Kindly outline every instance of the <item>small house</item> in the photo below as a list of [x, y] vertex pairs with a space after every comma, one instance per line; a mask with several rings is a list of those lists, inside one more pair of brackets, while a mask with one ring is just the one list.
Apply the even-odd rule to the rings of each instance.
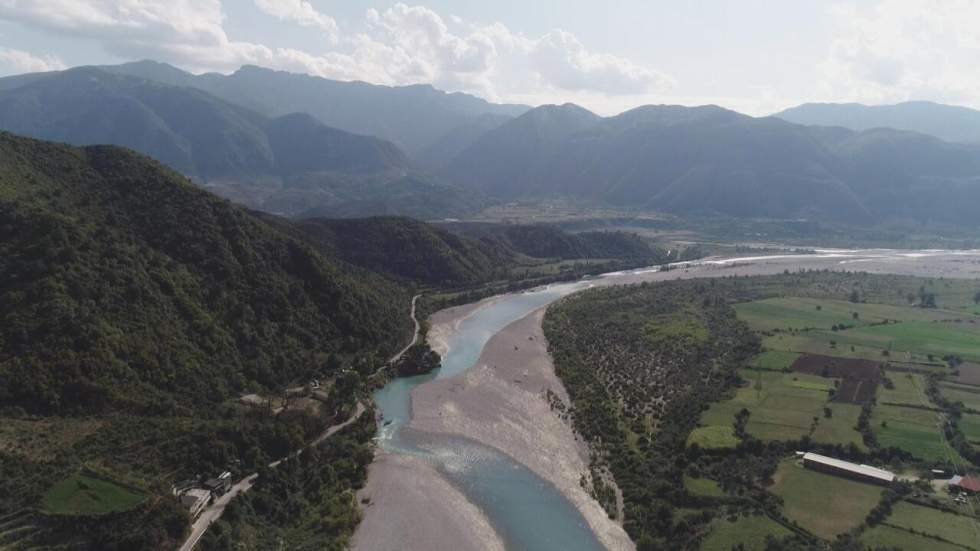
[[950, 489], [970, 494], [975, 494], [980, 493], [980, 478], [972, 475], [966, 476], [955, 476], [950, 479], [949, 486]]

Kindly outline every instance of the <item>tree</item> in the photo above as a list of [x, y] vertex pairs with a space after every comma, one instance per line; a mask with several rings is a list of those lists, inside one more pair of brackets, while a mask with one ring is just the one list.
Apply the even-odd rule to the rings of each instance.
[[975, 294], [973, 298], [975, 305], [980, 305], [980, 290], [978, 290]]

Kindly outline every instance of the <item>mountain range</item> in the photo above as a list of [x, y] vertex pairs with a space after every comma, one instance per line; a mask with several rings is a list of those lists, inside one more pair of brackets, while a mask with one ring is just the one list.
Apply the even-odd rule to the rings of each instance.
[[[439, 217], [473, 210], [482, 204], [479, 199], [413, 169], [412, 163], [401, 149], [389, 141], [329, 127], [308, 113], [291, 113], [271, 117], [223, 100], [197, 88], [171, 84], [94, 67], [82, 67], [61, 72], [0, 79], [0, 128], [16, 133], [76, 145], [111, 144], [126, 146], [155, 158], [218, 193], [250, 207], [292, 216], [312, 209], [324, 215], [346, 216], [385, 212], [422, 217]], [[412, 201], [397, 201], [399, 196], [412, 196]]]
[[494, 203], [562, 197], [581, 203], [669, 213], [791, 219], [824, 219], [866, 225], [896, 222], [977, 225], [969, 207], [980, 199], [980, 145], [971, 145], [970, 131], [980, 114], [969, 109], [918, 102], [889, 106], [802, 106], [771, 117], [752, 117], [718, 107], [645, 106], [605, 118], [573, 104], [529, 107], [493, 104], [466, 94], [447, 94], [426, 86], [388, 87], [292, 74], [247, 66], [230, 75], [189, 73], [154, 61], [0, 78], [0, 129], [75, 144], [114, 143], [149, 154], [215, 192], [251, 208], [293, 217], [355, 217], [399, 215], [425, 219], [464, 217]]
[[980, 200], [980, 147], [950, 143], [925, 134], [891, 129], [877, 129], [859, 132], [839, 127], [803, 126], [772, 117], [755, 118], [718, 107], [645, 106], [605, 119], [572, 104], [537, 108], [490, 131], [460, 153], [442, 174], [449, 180], [504, 201], [552, 197], [564, 197], [623, 207], [679, 213], [717, 214], [740, 217], [817, 218], [870, 224], [895, 220], [976, 224], [968, 206]]
[[964, 107], [924, 101], [912, 101], [891, 105], [866, 105], [855, 103], [807, 103], [772, 115], [787, 121], [807, 125], [837, 126], [859, 131], [881, 128], [890, 128], [917, 132], [937, 137], [945, 141], [980, 144], [980, 111]]

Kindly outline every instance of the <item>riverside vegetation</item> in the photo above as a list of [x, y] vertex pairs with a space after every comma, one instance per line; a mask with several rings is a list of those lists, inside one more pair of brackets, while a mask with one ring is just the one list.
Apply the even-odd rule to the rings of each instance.
[[[614, 517], [619, 516], [640, 549], [694, 548], [713, 549], [823, 549], [906, 548], [975, 549], [978, 521], [972, 500], [962, 504], [930, 483], [932, 468], [966, 475], [977, 462], [976, 414], [978, 386], [973, 359], [980, 355], [976, 282], [837, 272], [799, 272], [780, 275], [681, 281], [584, 291], [553, 304], [545, 318], [545, 328], [559, 374], [572, 399], [566, 413], [592, 449], [591, 474], [582, 481]], [[801, 449], [901, 472], [903, 481], [886, 488], [802, 469], [791, 457]], [[623, 508], [617, 508], [617, 492], [621, 492]]]

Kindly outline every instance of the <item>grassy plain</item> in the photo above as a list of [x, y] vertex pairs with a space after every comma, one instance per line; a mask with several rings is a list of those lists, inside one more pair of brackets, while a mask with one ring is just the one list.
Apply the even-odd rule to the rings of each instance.
[[900, 502], [893, 506], [891, 514], [884, 523], [897, 527], [924, 534], [936, 536], [946, 541], [972, 548], [977, 548], [980, 543], [980, 528], [977, 521], [969, 517], [945, 512], [935, 509], [906, 502]]
[[135, 508], [145, 500], [146, 496], [108, 481], [80, 474], [76, 474], [52, 486], [43, 498], [44, 509], [50, 513], [72, 515], [85, 514], [87, 515], [126, 511]]
[[[723, 427], [732, 427], [737, 413], [743, 408], [751, 412], [745, 429], [748, 434], [764, 441], [797, 440], [809, 434], [816, 423], [813, 439], [821, 443], [846, 445], [852, 443], [864, 449], [861, 436], [855, 429], [860, 411], [860, 406], [829, 402], [829, 391], [833, 386], [834, 380], [809, 374], [745, 369], [739, 373], [746, 383], [737, 389], [733, 398], [712, 404], [699, 420], [704, 426], [696, 430], [689, 442], [710, 441], [707, 436], [719, 433]], [[770, 352], [760, 355], [766, 359], [756, 361], [778, 366], [792, 356], [781, 356]], [[830, 408], [831, 416], [826, 418], [824, 408]]]
[[686, 475], [684, 477], [684, 486], [687, 491], [694, 495], [710, 497], [720, 497], [726, 495], [717, 482], [707, 478], [696, 478]]
[[702, 551], [729, 551], [739, 544], [743, 544], [745, 551], [755, 551], [764, 549], [767, 536], [782, 537], [792, 534], [788, 529], [763, 515], [753, 515], [751, 516], [740, 516], [734, 521], [726, 519], [717, 520], [712, 524], [711, 531], [702, 543], [701, 547]]
[[932, 551], [964, 551], [963, 547], [954, 545], [909, 532], [909, 531], [882, 524], [880, 524], [862, 533], [860, 540], [864, 545], [874, 549], [881, 548], [909, 551], [927, 550]]
[[784, 515], [811, 532], [823, 538], [829, 539], [860, 525], [871, 510], [879, 502], [883, 488], [821, 473], [803, 468], [793, 457], [781, 462], [773, 478], [774, 483], [768, 490], [784, 500]]
[[687, 445], [697, 444], [699, 447], [708, 449], [729, 448], [737, 446], [738, 442], [732, 425], [725, 426], [721, 425], [709, 425], [711, 426], [700, 427], [691, 432], [687, 441]]

